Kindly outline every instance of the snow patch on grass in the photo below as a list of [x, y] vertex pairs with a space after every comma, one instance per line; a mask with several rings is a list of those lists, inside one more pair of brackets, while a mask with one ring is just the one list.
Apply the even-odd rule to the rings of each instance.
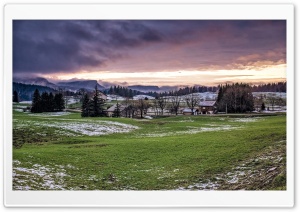
[[14, 111], [20, 112], [24, 112], [24, 110], [19, 108], [14, 108]]
[[181, 123], [185, 123], [194, 122], [194, 120], [190, 118], [188, 119], [186, 119], [174, 121], [168, 121], [171, 122], [176, 122], [177, 124], [177, 122]]
[[244, 122], [242, 123], [251, 122], [256, 122], [260, 120], [264, 120], [262, 118], [258, 117], [254, 117], [250, 118], [233, 118], [228, 120], [231, 122]]
[[56, 169], [48, 166], [43, 166], [39, 164], [35, 164], [30, 167], [32, 168], [22, 167], [21, 162], [17, 160], [13, 160], [13, 190], [65, 190], [64, 178], [67, 176], [65, 169], [60, 168]]
[[216, 183], [217, 182], [213, 182], [209, 180], [205, 182], [201, 182], [190, 185], [187, 187], [180, 187], [177, 189], [175, 190], [215, 190], [219, 188], [220, 184]]
[[68, 112], [45, 112], [41, 113], [30, 113], [27, 115], [32, 116], [46, 117], [55, 116], [62, 116], [69, 115], [72, 113]]
[[165, 132], [160, 133], [160, 132], [153, 133], [143, 134], [138, 135], [137, 137], [161, 137], [178, 135], [191, 134], [195, 134], [205, 132], [219, 131], [223, 131], [239, 129], [242, 127], [236, 127], [228, 125], [222, 125], [224, 126], [212, 127], [189, 127], [193, 129], [189, 129], [185, 131], [167, 132], [163, 133]]
[[32, 104], [32, 101], [22, 101], [20, 102], [18, 103], [20, 104]]
[[91, 123], [65, 122], [57, 122], [55, 123], [47, 124], [47, 126], [52, 127], [54, 127], [70, 131], [84, 135], [93, 136], [99, 135], [103, 135], [117, 133], [125, 133], [138, 128], [138, 127], [132, 125], [119, 123], [117, 122], [97, 122]]
[[104, 135], [116, 133], [126, 133], [139, 128], [136, 126], [110, 121], [84, 121], [86, 122], [75, 120], [69, 119], [73, 121], [67, 122], [63, 122], [65, 121], [59, 122], [54, 121], [50, 122], [39, 121], [41, 122], [33, 121], [18, 121], [14, 122], [14, 127], [17, 128], [27, 127], [31, 126], [38, 127], [49, 127], [55, 129], [54, 133], [59, 135], [72, 136], [77, 136], [86, 135], [91, 136]]

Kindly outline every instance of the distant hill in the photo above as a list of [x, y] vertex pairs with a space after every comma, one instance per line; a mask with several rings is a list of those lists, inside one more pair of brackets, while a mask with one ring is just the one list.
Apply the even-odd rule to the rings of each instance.
[[37, 77], [35, 78], [15, 78], [14, 77], [13, 82], [16, 82], [24, 84], [33, 85], [37, 85], [49, 87], [53, 89], [58, 89], [58, 86], [50, 82], [46, 79], [41, 77]]
[[38, 77], [34, 78], [14, 78], [12, 82], [19, 83], [30, 85], [34, 85], [45, 86], [54, 89], [58, 90], [59, 89], [64, 89], [72, 91], [76, 91], [82, 88], [87, 90], [90, 91], [94, 90], [96, 85], [97, 85], [99, 90], [104, 90], [105, 88], [99, 84], [96, 80], [79, 80], [75, 81], [59, 82], [55, 84], [50, 82], [46, 79], [41, 77]]
[[57, 85], [62, 88], [64, 88], [75, 91], [76, 90], [83, 88], [90, 91], [94, 90], [96, 85], [97, 85], [98, 89], [100, 90], [104, 90], [105, 88], [99, 84], [96, 80], [83, 80], [85, 81], [80, 81], [62, 82], [58, 82]]
[[33, 94], [36, 88], [37, 89], [38, 89], [41, 95], [42, 92], [51, 92], [55, 93], [57, 91], [54, 89], [46, 86], [36, 85], [25, 84], [21, 83], [13, 82], [13, 89], [12, 93], [15, 89], [18, 92], [19, 96], [19, 100], [22, 101], [31, 101], [32, 99]]
[[151, 91], [155, 92], [160, 91], [160, 88], [157, 86], [148, 86], [138, 85], [134, 85], [132, 86], [128, 86], [129, 89], [135, 90], [143, 92], [147, 92]]
[[153, 85], [148, 86], [140, 85], [134, 85], [132, 86], [128, 86], [129, 89], [135, 90], [143, 92], [166, 92], [174, 90], [177, 90], [178, 88], [178, 86], [161, 86], [161, 87]]

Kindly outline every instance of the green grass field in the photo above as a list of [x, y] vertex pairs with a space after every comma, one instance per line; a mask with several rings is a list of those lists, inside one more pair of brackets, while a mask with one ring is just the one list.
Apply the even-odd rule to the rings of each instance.
[[[201, 190], [234, 190], [238, 189], [255, 190], [286, 190], [286, 114], [281, 114], [270, 116], [251, 115], [189, 116], [182, 116], [151, 119], [105, 118], [81, 118], [80, 113], [46, 114], [30, 114], [14, 110], [13, 117], [13, 190]], [[15, 108], [21, 106], [16, 104]]]

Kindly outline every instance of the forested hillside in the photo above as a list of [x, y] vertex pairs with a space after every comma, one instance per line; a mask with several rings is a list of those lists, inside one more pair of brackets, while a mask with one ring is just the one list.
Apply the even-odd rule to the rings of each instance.
[[13, 82], [13, 88], [12, 92], [15, 91], [17, 91], [19, 97], [19, 101], [28, 101], [32, 100], [33, 94], [36, 89], [38, 89], [41, 93], [46, 92], [53, 92], [57, 91], [49, 87], [37, 85], [32, 85], [20, 83]]

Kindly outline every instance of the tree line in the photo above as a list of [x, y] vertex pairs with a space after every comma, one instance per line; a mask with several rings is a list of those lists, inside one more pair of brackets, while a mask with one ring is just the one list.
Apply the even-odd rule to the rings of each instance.
[[[106, 94], [112, 94], [119, 95], [125, 97], [131, 98], [136, 95], [148, 95], [153, 97], [168, 96], [174, 96], [175, 92], [179, 95], [187, 95], [193, 93], [197, 93], [197, 92], [201, 93], [209, 91], [210, 92], [217, 92], [221, 86], [196, 86], [180, 88], [176, 91], [155, 92], [149, 91], [151, 92], [143, 92], [135, 90], [120, 86], [112, 86], [103, 92]], [[31, 85], [13, 82], [13, 91], [16, 91], [18, 93], [19, 101], [31, 100], [35, 89], [37, 89], [41, 92], [52, 92], [54, 93], [59, 92], [63, 92], [61, 90], [57, 91], [51, 88], [45, 86], [35, 85]], [[259, 85], [255, 85], [251, 86], [253, 92], [286, 92], [286, 82], [281, 82], [277, 83], [270, 83]], [[74, 92], [68, 91], [63, 91], [66, 96], [74, 95]], [[80, 94], [80, 90], [76, 93]]]
[[[186, 95], [194, 93], [215, 92], [216, 92], [220, 89], [221, 85], [217, 85], [219, 86], [190, 86], [192, 87], [187, 86], [183, 88], [179, 88], [179, 89], [175, 91], [155, 92], [157, 91], [143, 92], [139, 91], [130, 89], [126, 87], [118, 86], [112, 86], [107, 90], [104, 91], [105, 94], [112, 94], [119, 95], [119, 96], [131, 98], [136, 95], [148, 95], [156, 98], [166, 96], [173, 96], [180, 95], [178, 96]], [[286, 92], [286, 82], [280, 82], [278, 83], [270, 83], [258, 85], [249, 85], [251, 92]]]
[[[265, 103], [254, 98], [252, 94], [253, 86], [243, 83], [237, 83], [233, 84], [218, 85], [217, 109], [219, 112], [236, 113], [242, 113], [254, 110], [254, 106], [263, 110], [265, 109]], [[194, 93], [198, 89], [195, 87], [187, 87], [176, 91], [167, 92], [160, 94], [158, 94], [154, 100], [143, 99], [135, 101], [127, 99], [122, 103], [123, 109], [123, 115], [126, 117], [131, 117], [136, 116], [140, 114], [141, 119], [147, 111], [151, 106], [155, 110], [157, 115], [163, 115], [165, 107], [169, 112], [177, 115], [180, 105], [181, 98], [179, 97], [187, 93]], [[40, 95], [39, 91], [37, 88], [33, 94], [33, 98], [31, 112], [35, 113], [44, 112], [62, 111], [65, 107], [65, 102], [62, 93], [56, 93], [54, 96], [52, 92], [44, 92]], [[99, 95], [99, 91], [96, 86], [92, 99], [86, 92], [82, 99], [82, 117], [93, 117], [106, 116], [105, 107], [105, 100]], [[194, 112], [194, 108], [199, 104], [199, 99], [189, 95], [184, 99], [188, 107]], [[120, 105], [118, 103], [113, 115], [115, 117], [121, 116]], [[13, 96], [13, 102], [19, 102], [19, 93], [14, 89]], [[285, 86], [287, 83], [273, 83], [265, 86]], [[269, 102], [274, 108], [275, 103]], [[167, 101], [164, 95], [169, 96]], [[126, 87], [119, 87], [119, 89], [124, 88]]]
[[222, 85], [220, 86], [217, 99], [217, 109], [219, 112], [234, 113], [239, 113], [250, 112], [254, 110], [254, 99], [252, 93], [252, 89], [250, 85], [249, 84], [241, 83], [230, 84]]
[[288, 83], [284, 82], [280, 82], [276, 83], [270, 83], [258, 85], [253, 85], [252, 88], [252, 92], [286, 92], [286, 84]]
[[19, 101], [28, 101], [32, 100], [33, 94], [36, 89], [38, 89], [40, 93], [44, 92], [48, 92], [48, 93], [52, 92], [54, 93], [58, 92], [56, 90], [49, 87], [38, 85], [32, 85], [20, 83], [13, 82], [13, 91], [16, 91], [18, 94]]
[[188, 87], [188, 86], [186, 87], [177, 89], [177, 90], [166, 91], [162, 92], [150, 92], [144, 93], [147, 95], [155, 97], [155, 98], [169, 96], [179, 96], [188, 95], [194, 93], [214, 92], [216, 92], [218, 91], [218, 86], [194, 86]]
[[43, 92], [40, 96], [40, 93], [38, 89], [37, 88], [34, 92], [33, 97], [31, 111], [33, 113], [49, 112], [62, 111], [65, 107], [65, 105], [63, 95], [62, 93], [56, 93], [54, 96], [52, 92], [48, 93], [49, 92]]
[[130, 89], [126, 87], [120, 86], [111, 86], [109, 89], [104, 91], [105, 94], [118, 95], [123, 97], [127, 97], [131, 98], [136, 95], [146, 94], [143, 92], [142, 92], [135, 90]]
[[190, 87], [180, 88], [178, 90], [174, 91], [157, 92], [155, 91], [143, 92], [120, 86], [111, 86], [109, 89], [104, 91], [105, 94], [110, 94], [119, 95], [119, 96], [131, 98], [136, 95], [148, 95], [156, 98], [164, 96], [184, 95], [190, 94], [200, 92], [198, 93], [209, 92], [215, 92], [219, 89], [218, 88], [217, 86], [194, 86]]

